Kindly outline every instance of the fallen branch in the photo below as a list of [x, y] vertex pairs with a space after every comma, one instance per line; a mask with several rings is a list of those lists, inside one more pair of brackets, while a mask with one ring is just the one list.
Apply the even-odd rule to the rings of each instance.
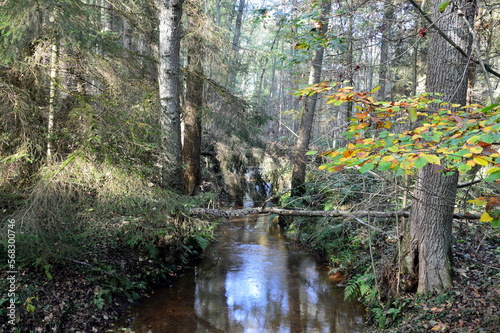
[[72, 262], [75, 263], [85, 266], [98, 271], [101, 273], [103, 273], [110, 276], [117, 276], [117, 274], [103, 270], [104, 269], [95, 266], [83, 261], [81, 261], [66, 257], [63, 257], [63, 258]]
[[248, 208], [232, 210], [209, 209], [205, 208], [195, 208], [190, 212], [194, 215], [207, 215], [219, 217], [235, 217], [253, 214], [274, 214], [286, 216], [326, 217], [362, 217], [366, 216], [387, 218], [399, 216], [400, 217], [408, 217], [409, 215], [406, 209], [398, 211], [387, 212], [371, 211], [342, 211], [338, 210], [322, 211], [298, 210], [294, 210], [270, 207], [266, 207], [262, 208]]
[[[258, 208], [248, 208], [229, 210], [202, 208], [194, 208], [190, 211], [192, 215], [208, 215], [218, 217], [236, 217], [254, 214], [275, 214], [285, 216], [325, 217], [350, 217], [354, 218], [359, 217], [366, 217], [366, 216], [382, 218], [409, 217], [409, 207], [398, 211], [380, 212], [382, 211], [345, 211], [339, 210], [321, 211], [317, 211], [293, 209], [287, 209], [271, 207], [262, 207]], [[459, 219], [475, 220], [480, 218], [480, 215], [476, 214], [454, 214], [454, 218]]]

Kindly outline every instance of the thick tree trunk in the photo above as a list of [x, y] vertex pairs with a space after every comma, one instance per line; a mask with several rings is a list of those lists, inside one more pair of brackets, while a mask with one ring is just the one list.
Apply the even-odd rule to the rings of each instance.
[[182, 188], [181, 165], [181, 141], [180, 118], [179, 91], [180, 33], [180, 26], [183, 0], [159, 0], [159, 68], [158, 72], [159, 94], [161, 112], [160, 116], [161, 136], [161, 146], [160, 157], [162, 185], [166, 187], [168, 186], [179, 190]]
[[[305, 191], [304, 187], [306, 172], [306, 163], [305, 154], [308, 149], [312, 131], [314, 116], [318, 95], [315, 94], [305, 98], [305, 103], [298, 134], [297, 142], [295, 147], [293, 165], [292, 177], [291, 182], [292, 196], [301, 196]], [[309, 82], [310, 85], [320, 83], [324, 52], [324, 46], [318, 45], [315, 51], [310, 71]], [[331, 0], [323, 1], [321, 6], [322, 14], [321, 21], [322, 25], [318, 33], [325, 35], [328, 30], [328, 18], [331, 8]]]
[[[409, 224], [404, 242], [404, 271], [414, 276], [418, 276], [418, 293], [428, 292], [437, 293], [451, 287], [451, 225], [458, 181], [458, 174], [447, 175], [441, 170], [437, 170], [435, 165], [429, 165], [419, 170], [414, 196]], [[448, 102], [462, 104], [466, 103], [467, 88], [468, 59], [464, 57], [444, 40], [437, 32], [431, 30], [428, 54], [428, 66], [426, 86], [426, 91], [444, 94], [442, 99]], [[446, 9], [444, 13], [440, 13], [437, 9], [442, 0], [435, 0], [432, 5], [434, 9], [433, 20], [440, 29], [446, 32], [451, 39], [464, 50], [470, 50], [471, 38], [467, 27], [464, 23], [459, 9], [465, 13], [469, 19], [474, 17], [476, 1], [461, 0], [451, 3]]]
[[[201, 169], [200, 165], [201, 147], [201, 116], [203, 101], [203, 83], [202, 49], [203, 45], [197, 31], [193, 31], [192, 38], [188, 42], [187, 76], [186, 89], [186, 97], [183, 120], [184, 124], [182, 155], [182, 163], [184, 167], [183, 177], [184, 176], [183, 192], [187, 195], [194, 195], [198, 186], [201, 182]], [[198, 5], [197, 12], [189, 16], [189, 28], [197, 27], [196, 20], [193, 15], [199, 16], [201, 9]]]
[[451, 287], [451, 228], [458, 178], [457, 172], [447, 176], [436, 165], [428, 165], [420, 170], [414, 193], [409, 230], [409, 240], [410, 250], [405, 259], [405, 263], [409, 269], [408, 272], [418, 277], [418, 293], [433, 292], [438, 292]]

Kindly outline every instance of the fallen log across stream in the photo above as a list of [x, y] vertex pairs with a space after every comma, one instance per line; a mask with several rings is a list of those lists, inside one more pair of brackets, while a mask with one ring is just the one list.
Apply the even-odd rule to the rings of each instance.
[[[192, 215], [208, 215], [218, 217], [236, 217], [253, 214], [274, 214], [286, 216], [326, 217], [371, 217], [386, 218], [409, 217], [409, 207], [398, 211], [390, 211], [386, 212], [378, 211], [350, 211], [336, 210], [320, 211], [297, 209], [287, 209], [271, 207], [256, 207], [254, 208], [233, 209], [227, 210], [221, 209], [199, 208], [194, 208], [190, 211]], [[462, 214], [454, 213], [454, 219], [461, 219], [476, 220], [480, 218], [480, 215], [476, 214]]]
[[[361, 220], [360, 217], [394, 218], [405, 217], [409, 217], [409, 207], [398, 211], [391, 211], [387, 212], [377, 211], [351, 211], [333, 210], [323, 211], [301, 210], [299, 209], [295, 210], [271, 207], [257, 207], [255, 208], [248, 208], [228, 210], [203, 208], [194, 208], [190, 211], [192, 215], [208, 215], [218, 217], [236, 217], [254, 214], [275, 214], [285, 216], [325, 217], [349, 217], [366, 226], [387, 235], [392, 238], [396, 239], [396, 236], [372, 225], [368, 222]], [[480, 218], [480, 215], [476, 214], [454, 214], [454, 218], [457, 219], [476, 220]]]
[[369, 217], [379, 217], [383, 218], [398, 217], [408, 217], [410, 213], [406, 210], [394, 211], [389, 212], [369, 211], [346, 211], [338, 210], [320, 211], [296, 209], [286, 209], [271, 207], [258, 207], [254, 208], [248, 208], [229, 210], [202, 208], [195, 208], [190, 211], [194, 215], [207, 215], [219, 217], [236, 217], [253, 214], [274, 214], [286, 216], [324, 217]]

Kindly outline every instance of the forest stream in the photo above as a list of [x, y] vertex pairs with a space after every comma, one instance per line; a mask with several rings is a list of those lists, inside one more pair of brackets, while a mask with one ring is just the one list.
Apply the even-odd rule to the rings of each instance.
[[203, 260], [193, 263], [184, 276], [174, 281], [173, 285], [160, 288], [133, 308], [121, 320], [118, 326], [137, 333], [182, 332], [329, 332], [342, 333], [363, 331], [364, 308], [359, 302], [344, 302], [343, 289], [328, 277], [328, 268], [317, 260], [307, 251], [290, 242], [282, 235], [280, 227], [268, 215], [250, 215], [228, 220], [220, 225], [217, 235], [217, 241], [207, 248]]

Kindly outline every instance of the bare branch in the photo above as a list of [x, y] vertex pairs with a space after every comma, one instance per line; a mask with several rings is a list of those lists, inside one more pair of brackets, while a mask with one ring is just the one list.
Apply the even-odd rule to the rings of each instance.
[[462, 188], [466, 187], [482, 182], [482, 180], [481, 179], [477, 179], [466, 183], [459, 183], [457, 186], [457, 188]]

